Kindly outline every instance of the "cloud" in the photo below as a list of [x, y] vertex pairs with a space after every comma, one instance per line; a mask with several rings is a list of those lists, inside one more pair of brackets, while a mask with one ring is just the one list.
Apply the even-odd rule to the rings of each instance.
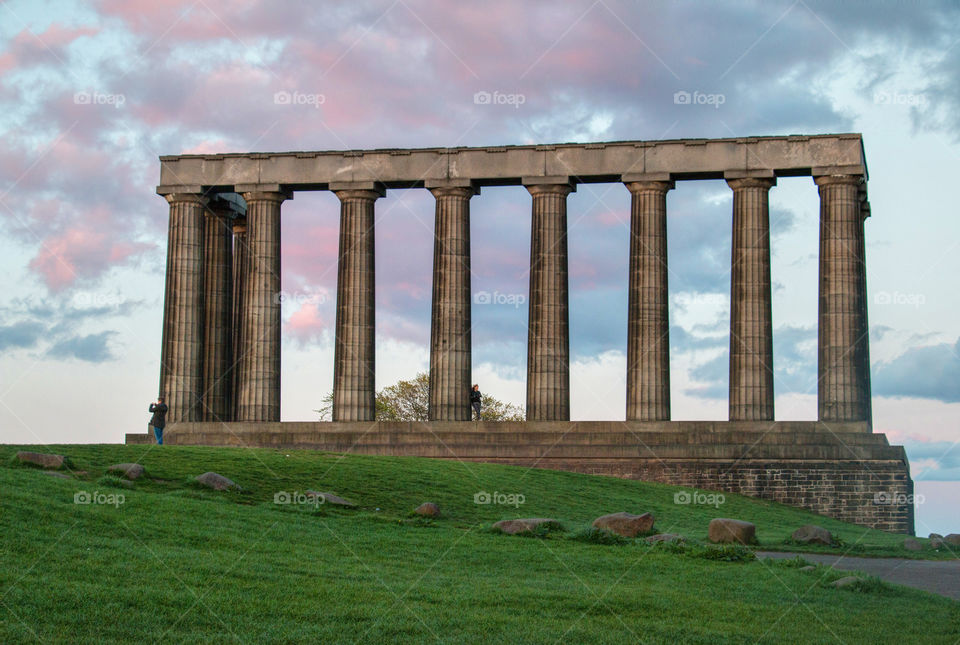
[[31, 348], [37, 345], [38, 341], [43, 335], [45, 328], [43, 324], [33, 321], [21, 321], [10, 325], [0, 326], [0, 351], [11, 349], [18, 349]]
[[873, 369], [872, 389], [874, 395], [896, 397], [913, 397], [939, 400], [946, 402], [960, 402], [960, 338], [954, 345], [946, 344], [909, 348], [901, 355], [890, 361], [876, 364]]
[[66, 338], [55, 343], [47, 352], [47, 356], [58, 359], [71, 358], [94, 363], [106, 362], [115, 358], [107, 342], [116, 334], [110, 330], [98, 333]]

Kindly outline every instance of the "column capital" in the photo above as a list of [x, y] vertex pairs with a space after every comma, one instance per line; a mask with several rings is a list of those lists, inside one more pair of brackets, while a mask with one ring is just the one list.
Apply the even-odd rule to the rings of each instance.
[[246, 202], [257, 201], [267, 201], [281, 203], [287, 200], [292, 200], [293, 196], [292, 192], [288, 191], [258, 190], [254, 189], [240, 193]]
[[576, 184], [567, 176], [543, 176], [541, 177], [525, 177], [521, 179], [521, 182], [531, 195], [546, 194], [559, 194], [564, 196], [576, 191]]
[[334, 192], [341, 201], [349, 199], [365, 199], [374, 200], [384, 197], [386, 193], [386, 188], [381, 182], [373, 181], [353, 181], [351, 182], [333, 182], [329, 183], [328, 188], [331, 192]]
[[200, 193], [170, 193], [162, 195], [170, 204], [177, 203], [194, 203], [204, 207], [209, 202], [209, 198]]
[[469, 197], [480, 194], [480, 186], [470, 179], [426, 179], [423, 186], [432, 193], [435, 197], [448, 196]]
[[632, 194], [644, 192], [652, 192], [665, 193], [675, 187], [675, 182], [671, 180], [640, 179], [638, 180], [631, 179], [637, 175], [624, 175], [632, 180], [622, 182]]
[[731, 189], [736, 190], [747, 188], [760, 188], [769, 189], [776, 185], [777, 181], [776, 177], [766, 177], [756, 176], [754, 177], [746, 177], [726, 178], [726, 182]]
[[814, 174], [813, 178], [817, 186], [840, 185], [860, 186], [865, 180], [863, 175], [855, 174], [822, 174], [820, 175]]

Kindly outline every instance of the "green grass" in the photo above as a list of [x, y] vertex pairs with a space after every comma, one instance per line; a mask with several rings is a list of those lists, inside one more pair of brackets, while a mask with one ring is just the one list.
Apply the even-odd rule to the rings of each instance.
[[[849, 642], [956, 642], [960, 636], [960, 605], [947, 599], [867, 578], [854, 589], [832, 589], [827, 583], [848, 574], [825, 569], [803, 572], [799, 561], [758, 561], [747, 549], [705, 546], [707, 522], [717, 516], [749, 520], [758, 526], [759, 549], [782, 548], [793, 529], [814, 522], [840, 536], [846, 547], [827, 551], [906, 556], [900, 536], [849, 525], [781, 505], [730, 495], [719, 508], [673, 504], [677, 487], [550, 471], [426, 459], [336, 455], [311, 451], [71, 444], [31, 449], [70, 455], [73, 471], [87, 471], [67, 481], [14, 465], [8, 459], [19, 447], [0, 446], [0, 642], [377, 642], [664, 643]], [[654, 513], [657, 530], [686, 535], [688, 544], [648, 546], [643, 540], [618, 540], [588, 529], [596, 515], [624, 511]], [[488, 529], [494, 521], [520, 517], [551, 517], [567, 529], [538, 538], [498, 535]], [[274, 504], [274, 495], [310, 490], [330, 491], [359, 504], [354, 510], [326, 504]], [[191, 486], [191, 478], [210, 469], [231, 478], [245, 490], [218, 493]], [[103, 474], [109, 464], [139, 460], [148, 473], [130, 488]], [[479, 491], [523, 497], [517, 506], [473, 503]], [[443, 514], [439, 519], [410, 518], [410, 511], [424, 501], [438, 502]], [[78, 491], [104, 503], [74, 504]]]

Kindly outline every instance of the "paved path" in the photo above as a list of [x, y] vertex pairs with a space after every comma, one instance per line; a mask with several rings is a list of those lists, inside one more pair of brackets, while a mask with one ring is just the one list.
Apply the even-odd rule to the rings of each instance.
[[859, 570], [890, 582], [928, 591], [955, 599], [960, 600], [960, 560], [938, 561], [904, 559], [900, 558], [870, 558], [808, 553], [767, 552], [757, 551], [756, 556], [778, 559], [792, 558], [799, 556], [810, 562], [828, 565], [840, 570]]

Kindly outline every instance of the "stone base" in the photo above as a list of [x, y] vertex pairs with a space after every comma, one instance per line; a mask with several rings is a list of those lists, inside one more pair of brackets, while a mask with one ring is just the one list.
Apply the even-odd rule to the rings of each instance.
[[[906, 454], [902, 446], [890, 446], [884, 434], [871, 433], [866, 423], [676, 421], [670, 422], [437, 422], [423, 423], [381, 422], [185, 423], [171, 424], [164, 432], [165, 445], [241, 446], [286, 449], [315, 449], [333, 452], [452, 459], [581, 472], [737, 493], [807, 509], [834, 518], [874, 528], [913, 535], [913, 487]], [[150, 435], [127, 434], [127, 443], [151, 443]]]

